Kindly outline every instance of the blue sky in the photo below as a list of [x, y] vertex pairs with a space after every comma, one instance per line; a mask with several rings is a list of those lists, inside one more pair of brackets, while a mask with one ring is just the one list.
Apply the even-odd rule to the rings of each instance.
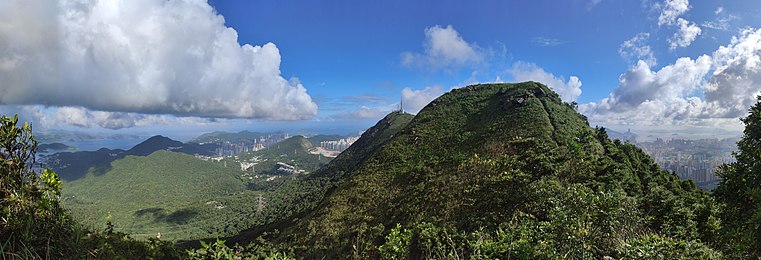
[[[85, 7], [61, 0], [56, 11], [42, 4], [23, 7], [23, 1], [9, 1], [0, 22], [10, 29], [0, 30], [0, 37], [15, 38], [0, 49], [0, 78], [12, 83], [0, 89], [12, 94], [0, 99], [3, 113], [19, 112], [43, 128], [106, 132], [171, 133], [217, 130], [270, 129], [348, 133], [369, 127], [404, 99], [413, 113], [445, 91], [475, 83], [537, 80], [549, 85], [568, 102], [575, 101], [592, 123], [623, 130], [707, 134], [741, 130], [738, 119], [761, 90], [761, 72], [752, 61], [761, 55], [761, 48], [756, 40], [761, 33], [761, 3], [754, 1], [717, 1], [659, 0], [627, 1], [599, 0], [544, 1], [204, 1], [96, 1]], [[31, 34], [44, 34], [49, 26], [68, 33], [46, 39], [56, 47], [29, 45]], [[51, 75], [59, 75], [53, 80], [23, 78], [24, 72], [48, 68], [50, 57], [56, 57]], [[80, 11], [82, 20], [62, 15], [69, 9]], [[55, 20], [41, 17], [57, 11], [63, 13]], [[89, 93], [100, 98], [79, 98]], [[34, 93], [44, 93], [51, 98], [41, 98]]]

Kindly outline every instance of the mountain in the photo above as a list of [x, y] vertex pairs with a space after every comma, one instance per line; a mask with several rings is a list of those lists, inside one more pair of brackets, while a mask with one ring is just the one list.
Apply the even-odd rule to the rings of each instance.
[[160, 135], [156, 135], [136, 145], [127, 151], [127, 155], [145, 156], [159, 150], [169, 150], [179, 148], [183, 146], [183, 143]]
[[169, 150], [192, 155], [196, 154], [205, 155], [212, 155], [218, 146], [214, 144], [201, 144], [189, 143], [187, 144], [159, 135], [149, 138], [128, 150], [102, 148], [96, 151], [65, 152], [57, 153], [43, 157], [42, 162], [48, 167], [56, 171], [62, 179], [69, 181], [75, 180], [85, 176], [91, 169], [95, 175], [102, 174], [110, 169], [110, 163], [129, 155], [138, 156], [146, 156], [158, 150]]
[[126, 151], [119, 149], [113, 149], [102, 148], [96, 151], [65, 152], [61, 152], [42, 157], [41, 160], [43, 164], [57, 172], [60, 178], [68, 181], [78, 179], [85, 176], [90, 170], [96, 175], [106, 172], [110, 167], [110, 163], [115, 160], [120, 159], [126, 156]]
[[716, 205], [708, 194], [697, 189], [693, 184], [659, 168], [650, 157], [633, 145], [610, 140], [604, 128], [591, 128], [584, 116], [577, 113], [573, 105], [562, 102], [558, 95], [541, 83], [527, 82], [515, 84], [493, 84], [475, 85], [453, 90], [432, 101], [408, 123], [395, 124], [394, 117], [403, 116], [397, 113], [389, 115], [367, 132], [344, 153], [307, 179], [324, 185], [311, 193], [292, 195], [294, 201], [310, 201], [286, 220], [251, 229], [232, 239], [233, 243], [251, 241], [261, 234], [276, 244], [286, 245], [305, 258], [333, 258], [351, 256], [384, 256], [392, 258], [444, 258], [453, 253], [461, 257], [477, 256], [489, 258], [581, 258], [624, 257], [653, 243], [691, 245], [687, 250], [702, 257], [713, 256], [715, 252], [704, 244], [710, 242], [716, 229]]

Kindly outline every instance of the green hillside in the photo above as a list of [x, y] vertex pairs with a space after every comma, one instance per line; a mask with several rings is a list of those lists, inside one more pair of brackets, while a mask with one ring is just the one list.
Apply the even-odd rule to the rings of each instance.
[[[286, 215], [277, 209], [282, 208], [279, 198], [286, 198], [290, 195], [281, 186], [289, 187], [288, 183], [300, 180], [299, 176], [307, 175], [329, 162], [332, 158], [310, 153], [315, 149], [310, 141], [302, 136], [294, 136], [261, 151], [245, 153], [225, 158], [220, 161], [202, 160], [188, 155], [160, 150], [146, 156], [130, 156], [111, 162], [97, 170], [93, 169], [83, 178], [65, 183], [63, 190], [64, 206], [72, 211], [75, 218], [90, 226], [101, 228], [110, 214], [117, 231], [125, 232], [137, 238], [153, 237], [160, 231], [163, 239], [176, 240], [188, 240], [233, 235], [249, 227], [268, 223]], [[279, 162], [291, 165], [301, 172], [297, 174], [279, 171]], [[256, 163], [248, 169], [241, 169], [241, 163]]]
[[214, 202], [216, 198], [238, 194], [246, 190], [246, 184], [239, 178], [240, 172], [234, 168], [225, 168], [220, 165], [200, 160], [188, 155], [160, 150], [147, 156], [129, 156], [111, 163], [111, 169], [104, 173], [96, 175], [91, 172], [83, 178], [75, 181], [64, 183], [62, 196], [65, 207], [71, 210], [76, 219], [95, 227], [103, 227], [110, 212], [117, 230], [132, 234], [136, 237], [147, 236], [154, 236], [160, 231], [165, 238], [187, 237], [188, 234], [203, 234], [208, 232], [195, 230], [202, 226], [199, 221], [209, 222], [214, 221], [201, 218], [199, 207], [213, 208], [221, 205]]
[[396, 258], [445, 257], [453, 251], [459, 256], [542, 258], [599, 258], [605, 256], [620, 257], [652, 244], [686, 243], [697, 255], [712, 256], [715, 252], [706, 247], [717, 228], [715, 203], [707, 194], [696, 189], [694, 185], [660, 169], [647, 155], [633, 145], [611, 141], [603, 129], [590, 128], [584, 117], [545, 86], [534, 82], [515, 84], [476, 85], [454, 90], [431, 102], [408, 124], [360, 163], [343, 162], [337, 158], [324, 169], [345, 167], [351, 174], [343, 174], [339, 171], [321, 171], [317, 174], [346, 176], [336, 189], [332, 189], [316, 209], [302, 215], [269, 239], [291, 245], [307, 258], [384, 254]]
[[[363, 163], [377, 152], [379, 148], [409, 123], [413, 116], [406, 113], [392, 112], [366, 131], [362, 135], [356, 142], [323, 167], [310, 174], [291, 179], [277, 186], [261, 197], [268, 202], [261, 213], [261, 220], [251, 222], [250, 228], [227, 240], [231, 243], [248, 244], [265, 232], [276, 232], [280, 229], [293, 226], [298, 219], [312, 210], [322, 201], [326, 193], [335, 188], [348, 176], [352, 174], [357, 165]], [[256, 202], [250, 201], [249, 204]]]

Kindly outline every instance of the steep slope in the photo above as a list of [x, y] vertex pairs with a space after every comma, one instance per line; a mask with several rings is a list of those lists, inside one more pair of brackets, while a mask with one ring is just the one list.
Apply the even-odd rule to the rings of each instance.
[[397, 112], [392, 112], [362, 134], [358, 140], [326, 165], [312, 173], [284, 183], [273, 189], [262, 197], [268, 204], [263, 210], [261, 219], [250, 223], [253, 227], [233, 237], [228, 238], [228, 243], [236, 243], [245, 244], [253, 241], [265, 232], [274, 231], [293, 226], [297, 220], [310, 212], [321, 202], [326, 194], [339, 185], [347, 176], [351, 176], [357, 165], [363, 163], [377, 152], [381, 145], [387, 142], [412, 120], [413, 116], [409, 114]]
[[154, 236], [161, 231], [165, 239], [197, 236], [208, 233], [199, 229], [206, 225], [198, 221], [213, 221], [200, 218], [200, 206], [212, 207], [219, 206], [213, 202], [216, 198], [237, 194], [246, 190], [245, 183], [239, 178], [240, 172], [237, 168], [226, 168], [219, 164], [203, 161], [188, 155], [160, 150], [146, 156], [129, 156], [111, 163], [112, 168], [102, 174], [96, 175], [91, 173], [81, 179], [64, 184], [62, 197], [65, 207], [71, 211], [75, 217], [86, 224], [99, 227], [105, 223], [107, 216], [111, 215], [117, 230], [138, 236]]
[[[476, 85], [454, 90], [434, 100], [395, 135], [377, 146], [366, 158], [353, 162], [334, 160], [324, 169], [343, 179], [335, 190], [331, 191], [315, 210], [294, 221], [271, 239], [292, 245], [308, 258], [387, 253], [397, 257], [420, 257], [419, 253], [458, 250], [482, 251], [467, 247], [475, 245], [465, 240], [469, 235], [486, 237], [502, 227], [512, 231], [499, 233], [523, 244], [502, 243], [503, 249], [489, 257], [509, 256], [520, 250], [528, 258], [562, 257], [596, 257], [625, 255], [624, 244], [644, 239], [637, 234], [651, 234], [690, 241], [707, 240], [715, 228], [711, 225], [713, 202], [690, 183], [662, 170], [646, 155], [634, 146], [610, 141], [604, 130], [590, 128], [585, 117], [577, 113], [572, 105], [564, 103], [546, 86], [532, 82], [516, 84]], [[458, 242], [444, 243], [456, 234], [463, 234]], [[433, 240], [423, 243], [424, 235]], [[389, 248], [402, 248], [392, 253]]]

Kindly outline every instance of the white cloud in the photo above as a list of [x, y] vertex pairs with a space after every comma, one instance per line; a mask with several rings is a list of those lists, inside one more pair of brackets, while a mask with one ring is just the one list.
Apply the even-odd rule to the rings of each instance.
[[677, 47], [686, 47], [690, 45], [697, 37], [702, 31], [694, 22], [690, 22], [682, 18], [678, 18], [677, 23], [679, 28], [678, 32], [673, 35], [668, 41], [670, 45], [670, 49], [673, 50]]
[[644, 61], [647, 65], [651, 66], [655, 66], [657, 64], [657, 60], [650, 46], [646, 42], [651, 35], [648, 33], [639, 33], [632, 38], [628, 40], [623, 42], [620, 46], [618, 51], [621, 57], [627, 60], [631, 61], [635, 59]]
[[[0, 104], [23, 105], [38, 104], [48, 106], [79, 107], [94, 111], [131, 112], [153, 114], [171, 114], [183, 116], [260, 118], [267, 119], [306, 119], [316, 114], [317, 106], [297, 79], [287, 80], [280, 75], [281, 58], [278, 48], [270, 42], [261, 46], [239, 45], [236, 30], [224, 26], [224, 18], [203, 0], [166, 1], [153, 0], [119, 1], [75, 1], [63, 0], [55, 4], [45, 1], [11, 0], [0, 3], [0, 83]], [[81, 124], [79, 111], [64, 109], [75, 114], [60, 119], [76, 124]]]
[[477, 64], [483, 61], [485, 57], [484, 51], [474, 43], [467, 43], [451, 25], [444, 27], [437, 25], [425, 29], [424, 53], [420, 53], [406, 52], [402, 53], [401, 63], [406, 66], [422, 68], [427, 68], [435, 70], [442, 69], [450, 69]]
[[692, 22], [680, 17], [690, 9], [689, 0], [665, 0], [665, 2], [661, 4], [657, 4], [656, 7], [660, 7], [661, 12], [658, 19], [658, 26], [668, 25], [669, 26], [676, 26], [677, 30], [672, 37], [668, 39], [670, 49], [673, 50], [679, 47], [687, 47], [701, 34], [701, 30], [696, 23]]
[[[68, 106], [58, 107], [47, 107], [40, 105], [0, 105], [0, 114], [11, 116], [18, 113], [20, 121], [32, 123], [35, 129], [63, 129], [72, 127], [87, 128], [119, 129], [133, 127], [138, 127], [164, 125], [183, 126], [205, 124], [212, 121], [208, 118], [194, 117], [178, 117], [166, 114], [162, 115], [134, 113], [98, 111], [91, 110], [81, 107]], [[222, 119], [217, 119], [214, 121], [223, 122], [228, 120]]]
[[665, 0], [662, 6], [662, 9], [658, 19], [658, 26], [665, 25], [674, 25], [676, 22], [678, 17], [687, 12], [690, 8], [688, 0]]
[[620, 77], [618, 88], [602, 101], [580, 105], [580, 111], [588, 116], [592, 122], [617, 125], [704, 126], [737, 129], [741, 128], [738, 118], [746, 116], [750, 106], [756, 102], [756, 96], [761, 94], [761, 29], [745, 29], [727, 45], [719, 47], [712, 55], [703, 55], [694, 60], [686, 57], [680, 58], [673, 64], [664, 67], [654, 72], [647, 64], [641, 61]]
[[744, 116], [750, 106], [756, 102], [756, 96], [761, 94], [761, 29], [745, 29], [737, 36], [733, 37], [729, 45], [721, 47], [713, 53], [716, 68], [704, 93], [706, 101], [711, 104], [711, 116], [717, 117], [734, 118]]
[[534, 81], [546, 84], [549, 88], [558, 93], [563, 101], [570, 102], [576, 101], [578, 97], [582, 93], [581, 89], [582, 83], [577, 76], [571, 76], [566, 82], [563, 76], [557, 77], [532, 63], [516, 62], [508, 72], [517, 82], [528, 81]]
[[402, 97], [404, 104], [404, 108], [405, 112], [416, 114], [424, 107], [433, 100], [438, 97], [445, 93], [441, 86], [436, 85], [434, 86], [428, 86], [422, 89], [418, 90], [413, 90], [408, 87], [402, 88]]
[[539, 37], [534, 37], [536, 38], [532, 38], [532, 42], [542, 47], [551, 47], [559, 45], [563, 43], [563, 42], [558, 39], [553, 38]]
[[351, 114], [354, 118], [365, 119], [377, 119], [381, 118], [390, 112], [390, 110], [388, 110], [380, 108], [374, 108], [363, 106]]
[[728, 14], [724, 11], [723, 7], [720, 7], [715, 10], [714, 14], [717, 16], [714, 20], [705, 21], [700, 25], [703, 27], [712, 29], [716, 30], [729, 31], [731, 26], [730, 23], [735, 20], [741, 19], [737, 16], [732, 14]]

